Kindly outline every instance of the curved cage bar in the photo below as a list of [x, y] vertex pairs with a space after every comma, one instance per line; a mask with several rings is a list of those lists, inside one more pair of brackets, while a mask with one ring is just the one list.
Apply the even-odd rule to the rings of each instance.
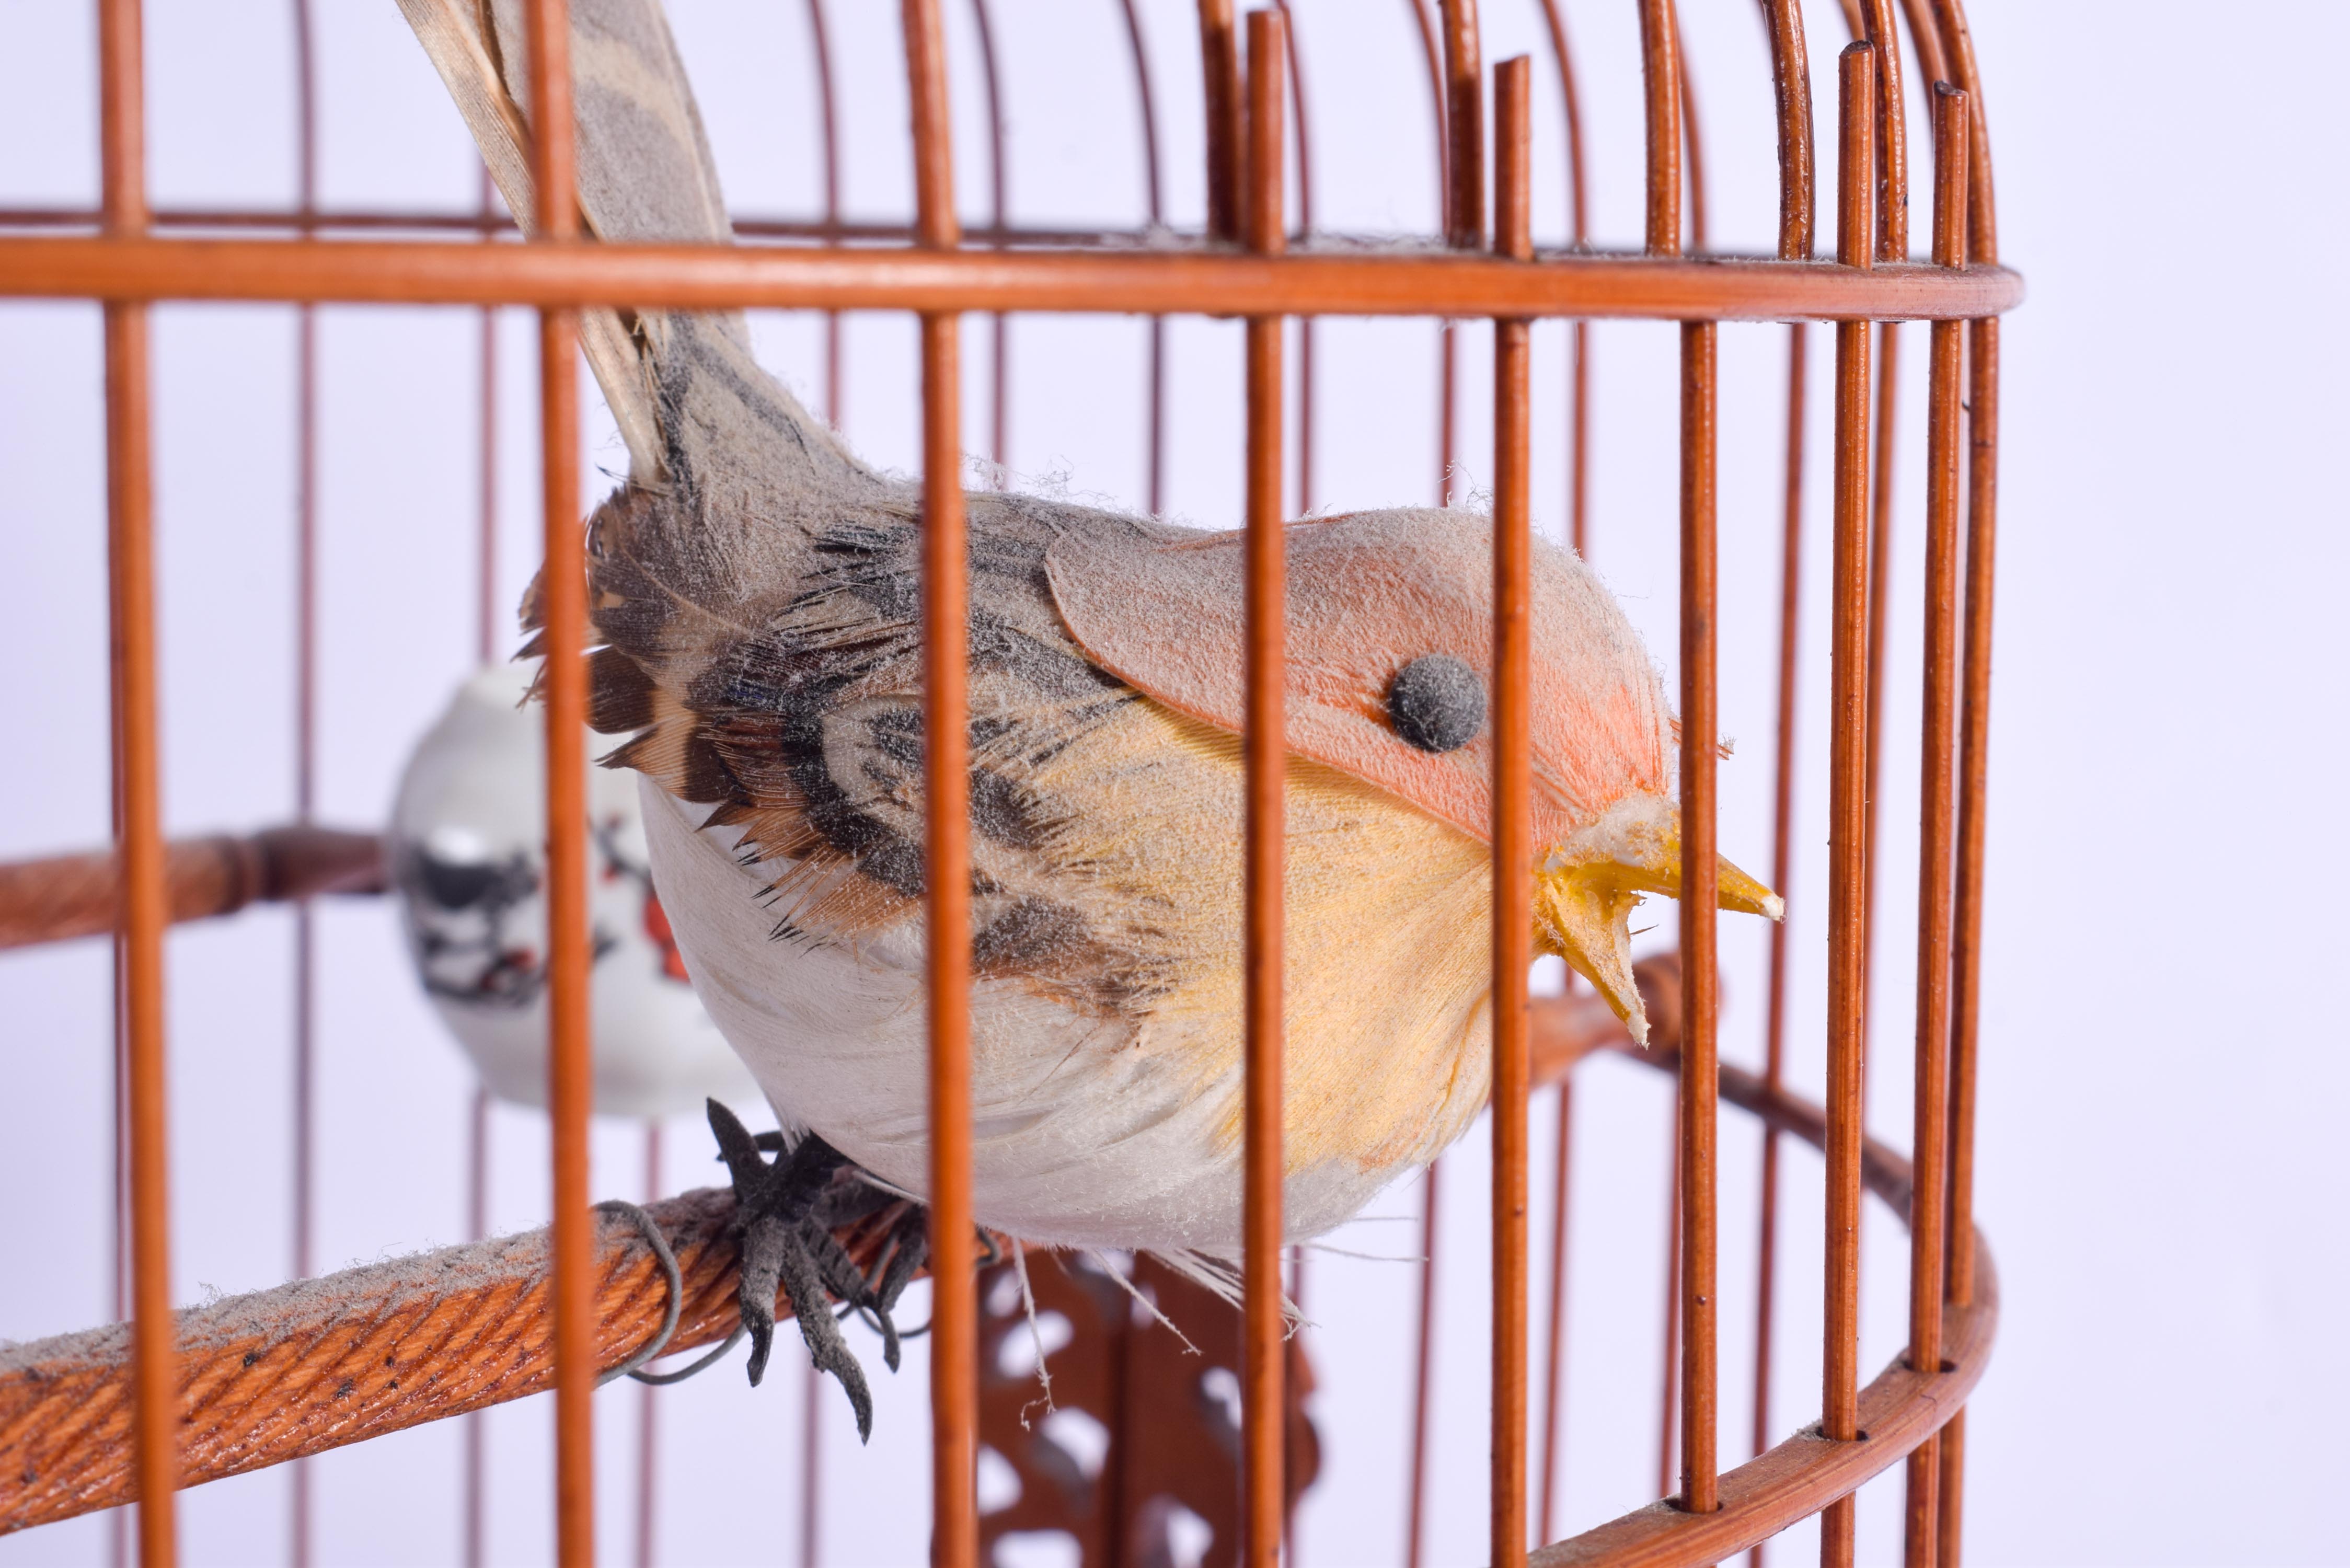
[[[583, 311], [761, 306], [822, 312], [826, 413], [842, 414], [842, 311], [910, 312], [919, 319], [931, 1252], [939, 1277], [962, 1278], [977, 1265], [971, 1183], [971, 847], [961, 318], [987, 316], [992, 389], [988, 452], [1005, 473], [1014, 398], [1011, 316], [1024, 312], [1148, 317], [1146, 489], [1157, 513], [1166, 495], [1168, 317], [1244, 320], [1246, 1097], [1240, 1561], [1270, 1568], [1284, 1552], [1294, 1389], [1284, 1345], [1282, 1107], [1285, 472], [1297, 464], [1299, 513], [1317, 504], [1315, 421], [1316, 322], [1336, 315], [1430, 319], [1437, 330], [1438, 502], [1454, 501], [1461, 320], [1493, 322], [1493, 1242], [1490, 1532], [1493, 1563], [1716, 1563], [1817, 1515], [1825, 1563], [1854, 1557], [1854, 1492], [1905, 1464], [1905, 1562], [1959, 1562], [1966, 1402], [1987, 1364], [1998, 1314], [1995, 1278], [1971, 1215], [1998, 423], [1998, 317], [2022, 294], [1998, 259], [1987, 124], [1960, 0], [1845, 0], [1835, 63], [1834, 259], [1821, 259], [1805, 20], [1798, 0], [1764, 0], [1778, 182], [1775, 248], [1767, 256], [1711, 250], [1698, 97], [1673, 0], [1639, 0], [1642, 246], [1622, 254], [1590, 244], [1582, 86], [1562, 0], [1534, 0], [1562, 102], [1566, 235], [1534, 236], [1531, 58], [1487, 67], [1474, 0], [1407, 0], [1425, 57], [1439, 173], [1432, 232], [1416, 243], [1362, 242], [1317, 228], [1308, 112], [1315, 16], [1292, 0], [1240, 14], [1231, 0], [1197, 0], [1205, 225], [1188, 234], [1166, 228], [1150, 34], [1135, 0], [1115, 0], [1136, 99], [1146, 224], [1131, 233], [1022, 225], [1011, 206], [1000, 40], [986, 0], [970, 1], [986, 99], [985, 226], [957, 219], [949, 38], [938, 0], [901, 0], [915, 211], [903, 223], [844, 218], [835, 69], [822, 0], [805, 12], [817, 66], [822, 212], [742, 217], [736, 246], [608, 244], [580, 237], [565, 0], [528, 0], [532, 100], [558, 130], [528, 141], [536, 204], [522, 244], [486, 196], [478, 213], [322, 208], [317, 199], [315, 66], [307, 4], [292, 7], [299, 108], [293, 210], [150, 210], [139, 0], [99, 0], [102, 184], [98, 210], [0, 210], [0, 296], [104, 302], [115, 851], [0, 867], [0, 947], [112, 929], [118, 992], [128, 1326], [0, 1353], [0, 1531], [137, 1499], [143, 1564], [172, 1561], [179, 1487], [550, 1388], [556, 1393], [557, 1554], [567, 1563], [595, 1557], [592, 1393], [667, 1304], [685, 1306], [677, 1350], [734, 1327], [731, 1261], [711, 1243], [729, 1219], [701, 1193], [654, 1207], [682, 1272], [672, 1285], [653, 1248], [612, 1241], [588, 1203], [588, 877], [584, 828], [550, 835], [552, 1226], [541, 1240], [482, 1243], [484, 1101], [474, 1109], [473, 1247], [506, 1273], [461, 1302], [409, 1280], [340, 1275], [339, 1316], [298, 1284], [239, 1305], [239, 1337], [167, 1299], [164, 934], [172, 923], [276, 898], [298, 907], [293, 1259], [297, 1282], [313, 1266], [311, 1114], [317, 980], [309, 899], [381, 889], [373, 836], [332, 834], [315, 823], [318, 530], [316, 325], [306, 307], [296, 337], [297, 603], [295, 823], [247, 839], [165, 842], [159, 778], [148, 305], [166, 299], [463, 305], [484, 307], [481, 652], [494, 646], [491, 306], [536, 309], [546, 581], [584, 582], [577, 375]], [[1651, 1506], [1528, 1554], [1550, 1536], [1560, 1469], [1573, 1062], [1610, 1040], [1587, 995], [1530, 999], [1530, 573], [1534, 321], [1568, 321], [1564, 432], [1571, 541], [1588, 547], [1589, 337], [1594, 319], [1679, 323], [1679, 799], [1688, 896], [1658, 999], [1661, 1049], [1640, 1059], [1676, 1075], [1659, 1491]], [[1718, 326], [1788, 322], [1772, 807], [1774, 885], [1791, 877], [1809, 322], [1834, 328], [1826, 1094], [1815, 1106], [1785, 1088], [1791, 956], [1784, 926], [1768, 939], [1762, 1072], [1721, 1061], [1714, 880], [1721, 607], [1717, 567]], [[1862, 1125], [1877, 891], [1890, 874], [1876, 853], [1894, 544], [1898, 323], [1924, 320], [1928, 335], [1917, 997], [1910, 1158], [1868, 1140]], [[1820, 1422], [1767, 1449], [1778, 1278], [1780, 1137], [1794, 1135], [1825, 1156], [1826, 1276]], [[1762, 1127], [1752, 1459], [1725, 1469], [1720, 1457], [1718, 1107], [1725, 1100]], [[980, 1304], [972, 1292], [939, 1291], [931, 1348], [933, 1560], [980, 1562]], [[584, 593], [545, 596], [549, 821], [582, 823]], [[1864, 1386], [1859, 1350], [1860, 1210], [1872, 1192], [1908, 1225], [1907, 1349]], [[1438, 1168], [1427, 1170], [1406, 1561], [1424, 1549]], [[1534, 1093], [1556, 1085], [1555, 1160], [1540, 1370], [1530, 1340], [1530, 1121]], [[316, 1397], [337, 1357], [387, 1355], [399, 1378], [368, 1393], [354, 1420], [326, 1419]], [[451, 1325], [494, 1316], [505, 1335], [503, 1379], [469, 1381]], [[468, 1437], [467, 1559], [484, 1552], [478, 1428]], [[1911, 192], [1930, 191], [1928, 254], [1913, 257]], [[818, 1487], [810, 1442], [803, 1523], [811, 1557]], [[650, 1469], [640, 1473], [639, 1555], [650, 1554]], [[1287, 343], [1298, 342], [1297, 421], [1289, 428]], [[307, 1551], [307, 1485], [294, 1490], [296, 1555]], [[1927, 152], [1911, 157], [1909, 104], [1922, 98]]]

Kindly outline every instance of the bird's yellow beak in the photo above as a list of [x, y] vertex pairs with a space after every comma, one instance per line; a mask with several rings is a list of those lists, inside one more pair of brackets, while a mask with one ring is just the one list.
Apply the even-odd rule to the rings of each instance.
[[[1634, 982], [1629, 956], [1629, 917], [1646, 893], [1680, 895], [1682, 854], [1679, 816], [1671, 804], [1658, 795], [1629, 796], [1552, 850], [1536, 875], [1534, 906], [1538, 940], [1583, 974], [1627, 1024], [1636, 1044], [1647, 1044], [1648, 1026], [1643, 1005]], [[1718, 901], [1722, 909], [1781, 919], [1784, 902], [1723, 857], [1718, 863]]]

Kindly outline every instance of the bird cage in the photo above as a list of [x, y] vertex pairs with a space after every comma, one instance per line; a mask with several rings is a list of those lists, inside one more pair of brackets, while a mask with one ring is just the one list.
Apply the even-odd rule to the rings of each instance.
[[[1537, 0], [1547, 57], [1487, 63], [1472, 0], [1404, 0], [1425, 51], [1443, 196], [1441, 230], [1419, 244], [1350, 244], [1315, 225], [1315, 122], [1305, 111], [1315, 42], [1292, 1], [1239, 14], [1232, 0], [1198, 0], [1203, 146], [1162, 140], [1135, 0], [1118, 10], [1142, 128], [1147, 225], [1130, 233], [1045, 232], [1011, 223], [990, 0], [970, 0], [987, 84], [993, 222], [965, 231], [958, 218], [942, 0], [903, 0], [903, 67], [912, 124], [915, 214], [904, 224], [847, 222], [833, 130], [834, 72], [814, 1], [826, 136], [823, 212], [789, 220], [737, 214], [738, 246], [599, 244], [581, 237], [568, 117], [556, 112], [531, 140], [536, 238], [484, 244], [514, 226], [485, 196], [479, 216], [328, 211], [318, 201], [309, 6], [295, 5], [302, 198], [292, 211], [177, 212], [150, 208], [139, 0], [99, 0], [103, 202], [99, 209], [0, 213], [0, 296], [103, 301], [115, 846], [0, 868], [0, 943], [114, 933], [126, 1324], [0, 1349], [0, 1532], [135, 1504], [140, 1561], [172, 1561], [176, 1490], [551, 1390], [558, 1556], [594, 1560], [592, 1393], [600, 1375], [728, 1338], [737, 1328], [732, 1198], [689, 1191], [617, 1220], [588, 1203], [588, 940], [584, 829], [548, 834], [552, 1222], [546, 1232], [481, 1242], [174, 1313], [168, 1289], [165, 935], [173, 923], [330, 893], [381, 891], [382, 846], [308, 820], [252, 836], [166, 842], [161, 833], [148, 306], [161, 300], [526, 306], [538, 312], [546, 581], [584, 574], [577, 446], [580, 313], [598, 306], [831, 312], [820, 379], [837, 405], [838, 312], [906, 312], [920, 323], [931, 1262], [934, 1278], [980, 1266], [972, 1202], [968, 777], [961, 353], [967, 336], [993, 333], [989, 452], [1005, 460], [1007, 315], [1128, 313], [1148, 320], [1146, 486], [1153, 513], [1165, 494], [1170, 317], [1244, 320], [1245, 1201], [1243, 1304], [1224, 1359], [1239, 1388], [1236, 1447], [1184, 1486], [1231, 1487], [1214, 1552], [1220, 1561], [1274, 1563], [1313, 1438], [1298, 1416], [1299, 1351], [1286, 1341], [1281, 1188], [1283, 728], [1287, 474], [1298, 473], [1300, 513], [1315, 506], [1315, 324], [1345, 316], [1432, 324], [1440, 343], [1440, 486], [1461, 457], [1456, 410], [1482, 390], [1463, 384], [1457, 323], [1492, 323], [1492, 1271], [1490, 1538], [1442, 1547], [1499, 1563], [1717, 1563], [1817, 1516], [1825, 1562], [1850, 1563], [1856, 1490], [1906, 1467], [1905, 1561], [1959, 1561], [1966, 1403], [1991, 1355], [1997, 1282], [1971, 1216], [2001, 318], [2022, 297], [1997, 259], [1988, 138], [1960, 0], [1845, 0], [1833, 114], [1817, 130], [1799, 0], [1764, 0], [1776, 113], [1778, 244], [1769, 256], [1708, 249], [1696, 99], [1671, 0], [1638, 0], [1646, 244], [1611, 253], [1587, 243], [1586, 163], [1632, 150], [1587, 148], [1559, 0]], [[1642, 966], [1656, 1035], [1644, 1053], [1588, 995], [1530, 997], [1529, 539], [1534, 453], [1563, 451], [1573, 544], [1585, 545], [1592, 369], [1587, 323], [1679, 323], [1679, 778], [1687, 867], [1677, 952]], [[1717, 339], [1721, 322], [1790, 323], [1784, 405], [1743, 412], [1787, 431], [1784, 575], [1730, 585], [1779, 608], [1773, 884], [1787, 888], [1796, 771], [1797, 637], [1823, 626], [1833, 651], [1830, 708], [1812, 725], [1828, 758], [1825, 1092], [1821, 1104], [1785, 1083], [1790, 944], [1770, 937], [1760, 1072], [1723, 1063], [1716, 935], [1721, 581], [1717, 571]], [[1577, 1062], [1612, 1048], [1676, 1077], [1662, 1501], [1564, 1541], [1553, 1541], [1565, 1260], [1566, 1096]], [[1906, 868], [1873, 858], [1886, 732], [1900, 323], [1925, 323], [1923, 687], [1911, 1148], [1864, 1137], [1872, 911]], [[1819, 1418], [1769, 1444], [1758, 1397], [1753, 1458], [1725, 1469], [1718, 1277], [1724, 1101], [1764, 1127], [1756, 1357], [1747, 1375], [1768, 1388], [1782, 1140], [1807, 1143], [1825, 1162]], [[983, 1518], [982, 1348], [1010, 1321], [977, 1292], [936, 1291], [931, 1334], [932, 1559], [973, 1565], [1004, 1522]], [[547, 822], [579, 824], [587, 628], [580, 598], [545, 597]], [[1832, 590], [1822, 607], [1798, 602], [1809, 323], [1833, 323]], [[1864, 1382], [1857, 1305], [1864, 1195], [1908, 1226], [1906, 1352]], [[306, 771], [315, 752], [316, 338], [302, 318], [299, 461], [303, 660], [298, 673]], [[1555, 1090], [1559, 1108], [1542, 1346], [1532, 1345], [1531, 1104]], [[1555, 72], [1565, 110], [1566, 234], [1532, 233], [1536, 72]], [[1075, 1495], [1022, 1527], [1063, 1527], [1087, 1541], [1085, 1562], [1128, 1562], [1140, 1501]], [[1430, 1393], [1431, 1203], [1422, 1272], [1406, 1556], [1419, 1561]], [[566, 0], [528, 0], [531, 102], [571, 102]], [[1205, 171], [1203, 232], [1167, 224], [1162, 161], [1187, 157]], [[1569, 388], [1565, 431], [1532, 428], [1534, 379]], [[868, 1263], [898, 1215], [865, 1216], [837, 1239]], [[1820, 138], [1835, 137], [1833, 204], [1819, 223], [1814, 173]], [[1531, 324], [1564, 319], [1565, 356], [1544, 365]]]

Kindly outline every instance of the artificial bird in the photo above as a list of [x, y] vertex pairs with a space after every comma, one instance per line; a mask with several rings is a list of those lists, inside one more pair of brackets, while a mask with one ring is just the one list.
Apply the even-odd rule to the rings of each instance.
[[[625, 739], [607, 762], [638, 773], [655, 882], [699, 995], [773, 1103], [786, 1151], [769, 1168], [732, 1117], [712, 1114], [745, 1217], [743, 1310], [762, 1367], [780, 1277], [812, 1351], [870, 1422], [861, 1376], [820, 1296], [823, 1286], [882, 1315], [920, 1251], [909, 1236], [883, 1281], [864, 1282], [824, 1249], [843, 1172], [874, 1190], [920, 1197], [927, 1171], [920, 488], [866, 466], [754, 361], [739, 312], [588, 311], [582, 342], [630, 454], [629, 476], [589, 520], [590, 722]], [[974, 1213], [985, 1228], [1049, 1245], [1141, 1250], [1209, 1273], [1239, 1252], [1242, 1181], [1242, 538], [1032, 496], [982, 491], [968, 495]], [[1284, 1219], [1294, 1239], [1326, 1231], [1460, 1137], [1489, 1095], [1491, 520], [1464, 511], [1403, 509], [1299, 522], [1288, 527]], [[1628, 917], [1643, 895], [1679, 889], [1673, 729], [1656, 668], [1616, 601], [1577, 558], [1538, 542], [1533, 570], [1533, 740], [1537, 946], [1567, 960], [1644, 1038], [1628, 960]], [[732, 233], [694, 100], [657, 0], [571, 0], [581, 212], [600, 240], [731, 243]], [[462, 109], [512, 211], [535, 213], [522, 0], [399, 0]], [[1721, 905], [1777, 918], [1779, 900], [1725, 860]]]

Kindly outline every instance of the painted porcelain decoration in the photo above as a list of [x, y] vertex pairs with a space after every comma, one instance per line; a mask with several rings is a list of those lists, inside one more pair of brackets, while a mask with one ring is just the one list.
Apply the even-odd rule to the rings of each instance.
[[[522, 1105], [545, 1106], [546, 1028], [543, 710], [524, 703], [536, 662], [489, 666], [468, 680], [407, 762], [394, 806], [387, 857], [417, 973], [437, 1011], [495, 1096]], [[699, 1111], [708, 1096], [742, 1106], [761, 1103], [754, 1083], [698, 1002], [652, 883], [634, 775], [590, 766], [588, 786], [595, 1111], [613, 1116], [656, 1116]], [[591, 759], [608, 743], [590, 734]]]

